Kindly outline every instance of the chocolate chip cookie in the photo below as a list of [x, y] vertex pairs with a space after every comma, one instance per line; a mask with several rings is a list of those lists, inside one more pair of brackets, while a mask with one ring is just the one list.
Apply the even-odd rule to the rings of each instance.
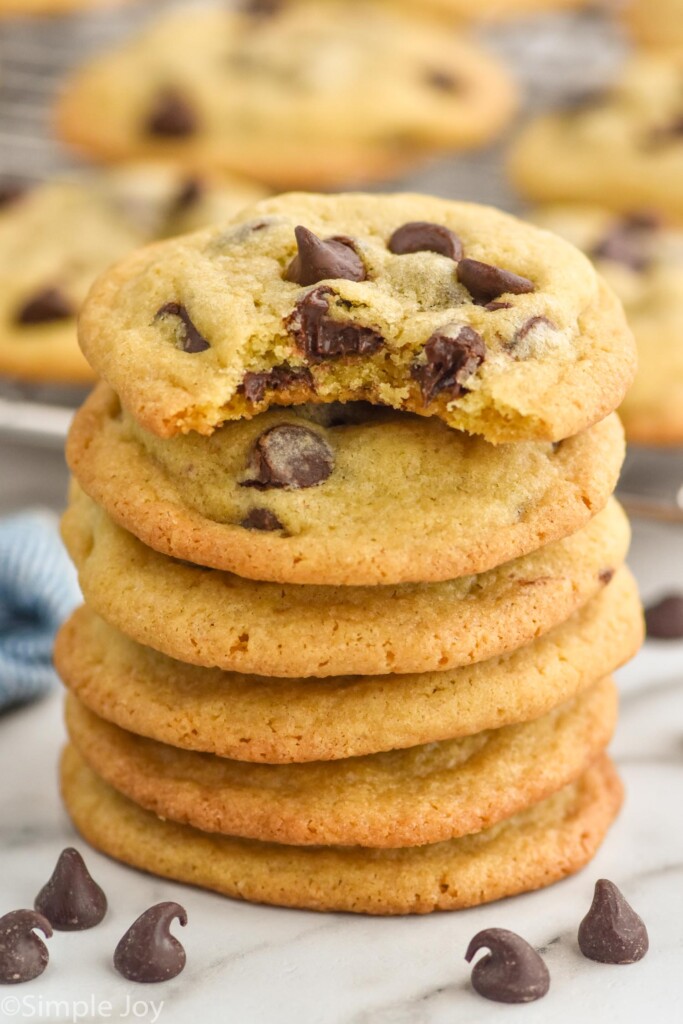
[[577, 201], [595, 203], [627, 213], [637, 210], [657, 211], [664, 219], [683, 220], [683, 191], [680, 184], [683, 176], [683, 57], [679, 54], [664, 55], [652, 53], [631, 59], [616, 83], [604, 93], [580, 98], [565, 110], [544, 115], [532, 121], [522, 132], [513, 146], [510, 168], [514, 182], [525, 196], [537, 202]]
[[683, 231], [650, 213], [615, 214], [600, 206], [547, 206], [532, 214], [535, 222], [562, 235], [587, 253], [621, 299], [638, 347], [638, 370], [635, 381], [619, 410], [630, 441], [656, 445], [683, 445]]
[[172, 159], [194, 169], [219, 168], [236, 171], [278, 187], [329, 187], [391, 177], [437, 150], [478, 145], [493, 139], [508, 122], [515, 108], [516, 88], [503, 68], [474, 44], [415, 14], [368, 2], [361, 4], [329, 0], [312, 2], [246, 6], [242, 11], [230, 11], [226, 5], [164, 13], [140, 35], [83, 68], [68, 82], [57, 113], [62, 137], [93, 155], [116, 160], [144, 157]]
[[683, 0], [627, 0], [622, 9], [623, 19], [635, 42], [642, 45], [659, 49], [674, 49], [683, 47]]
[[618, 301], [582, 255], [562, 240], [494, 209], [416, 195], [290, 195], [258, 203], [229, 224], [139, 251], [99, 279], [81, 317], [80, 341], [87, 358], [119, 395], [124, 406], [147, 431], [166, 437], [193, 430], [207, 435], [226, 420], [250, 417], [275, 405], [363, 400], [433, 417], [494, 442], [565, 439], [603, 418], [620, 402], [635, 370], [635, 347]]

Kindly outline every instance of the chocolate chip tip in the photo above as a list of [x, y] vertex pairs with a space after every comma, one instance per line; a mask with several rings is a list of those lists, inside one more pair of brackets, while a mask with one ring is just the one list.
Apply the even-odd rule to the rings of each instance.
[[578, 935], [579, 948], [584, 956], [601, 963], [620, 965], [637, 962], [645, 956], [649, 948], [649, 936], [644, 922], [633, 909], [615, 884], [607, 879], [600, 879], [596, 882], [591, 907], [579, 926]]
[[52, 876], [39, 892], [34, 904], [36, 910], [49, 920], [55, 929], [61, 931], [76, 931], [89, 929], [100, 923], [106, 914], [108, 908], [106, 896], [101, 888], [91, 876], [81, 854], [74, 848], [70, 847], [63, 850], [59, 857]]

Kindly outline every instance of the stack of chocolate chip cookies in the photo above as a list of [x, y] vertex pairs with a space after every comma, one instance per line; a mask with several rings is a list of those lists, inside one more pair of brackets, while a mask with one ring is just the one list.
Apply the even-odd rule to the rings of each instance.
[[562, 239], [492, 209], [413, 195], [293, 195], [262, 201], [228, 224], [142, 249], [99, 279], [87, 301], [80, 327], [83, 350], [102, 381], [76, 417], [67, 451], [75, 482], [63, 529], [87, 602], [61, 631], [55, 659], [69, 691], [67, 713], [70, 742], [62, 766], [63, 795], [75, 825], [93, 845], [130, 865], [242, 899], [311, 909], [390, 914], [462, 908], [546, 885], [584, 866], [595, 852], [621, 805], [621, 785], [605, 751], [616, 721], [616, 692], [609, 674], [637, 651], [643, 633], [638, 595], [626, 566], [629, 525], [612, 496], [623, 455], [623, 433], [614, 411], [634, 374], [634, 346], [619, 305], [586, 258]]

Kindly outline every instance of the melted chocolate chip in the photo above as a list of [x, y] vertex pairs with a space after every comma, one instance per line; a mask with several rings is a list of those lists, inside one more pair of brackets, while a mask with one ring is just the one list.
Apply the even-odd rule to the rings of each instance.
[[464, 957], [469, 963], [480, 949], [486, 948], [491, 951], [476, 963], [472, 972], [472, 985], [479, 994], [492, 1001], [507, 1003], [524, 1003], [534, 1001], [546, 995], [550, 985], [550, 978], [547, 966], [535, 949], [519, 936], [505, 929], [490, 928], [478, 933], [471, 941]]
[[15, 182], [8, 181], [0, 184], [0, 209], [12, 205], [26, 193], [27, 189], [25, 185]]
[[513, 308], [513, 304], [508, 302], [495, 301], [488, 303], [483, 307], [488, 311], [494, 311]]
[[425, 76], [426, 83], [433, 88], [439, 91], [451, 93], [456, 93], [460, 91], [462, 87], [462, 80], [452, 73], [441, 69], [432, 69], [427, 72]]
[[432, 251], [455, 260], [461, 260], [463, 252], [462, 242], [456, 234], [444, 226], [428, 222], [419, 221], [406, 223], [394, 231], [388, 242], [388, 249], [395, 254], [400, 255], [422, 251]]
[[609, 584], [613, 578], [615, 574], [615, 569], [610, 567], [604, 569], [599, 572], [598, 577], [600, 582], [605, 586]]
[[458, 263], [456, 274], [458, 281], [466, 287], [476, 304], [486, 305], [504, 294], [521, 294], [535, 291], [535, 286], [530, 280], [498, 267], [472, 259], [464, 258]]
[[76, 310], [68, 299], [57, 287], [47, 287], [31, 296], [16, 313], [16, 322], [25, 325], [60, 321], [74, 316]]
[[646, 629], [648, 637], [659, 639], [678, 639], [683, 638], [683, 594], [673, 593], [666, 596], [646, 609], [645, 613]]
[[537, 315], [526, 320], [515, 333], [513, 342], [519, 342], [525, 339], [529, 333], [537, 327], [541, 326], [545, 326], [551, 329], [555, 330], [556, 326], [550, 319], [542, 315]]
[[197, 353], [210, 349], [210, 344], [198, 330], [192, 321], [186, 309], [182, 304], [175, 302], [169, 302], [160, 308], [153, 319], [158, 320], [166, 316], [176, 316], [181, 321], [182, 327], [179, 332], [179, 348], [186, 353]]
[[633, 215], [617, 222], [603, 239], [596, 244], [589, 254], [592, 258], [608, 260], [626, 265], [638, 273], [646, 270], [651, 261], [651, 254], [647, 250], [648, 235], [658, 227], [658, 221], [650, 215]]
[[328, 358], [336, 358], [352, 355], [372, 355], [382, 347], [384, 340], [379, 333], [371, 328], [360, 326], [347, 321], [334, 320], [329, 314], [329, 301], [335, 294], [329, 287], [321, 286], [309, 292], [302, 298], [286, 321], [286, 325], [292, 334], [298, 346], [310, 362], [318, 362]]
[[170, 932], [170, 926], [176, 918], [183, 927], [187, 924], [187, 914], [183, 907], [173, 902], [163, 902], [148, 909], [135, 921], [119, 942], [114, 953], [114, 965], [117, 971], [128, 980], [144, 983], [163, 982], [176, 976], [185, 968], [186, 958], [185, 950], [180, 943]]
[[49, 953], [43, 941], [33, 931], [38, 928], [49, 939], [53, 934], [51, 925], [45, 917], [31, 909], [11, 911], [0, 918], [0, 984], [17, 984], [29, 981], [43, 973], [49, 961]]
[[275, 488], [302, 489], [318, 485], [329, 477], [334, 467], [334, 453], [322, 436], [306, 427], [290, 424], [282, 424], [266, 431], [257, 438], [251, 456], [248, 468], [248, 478], [242, 482], [242, 486], [265, 490]]
[[190, 177], [182, 184], [177, 196], [172, 205], [174, 212], [178, 213], [186, 210], [190, 208], [202, 198], [205, 192], [205, 186], [201, 179], [197, 177]]
[[309, 286], [327, 279], [341, 279], [355, 281], [363, 281], [367, 277], [364, 264], [353, 247], [353, 243], [350, 239], [340, 236], [322, 240], [305, 227], [300, 225], [295, 228], [298, 253], [284, 272], [284, 279], [303, 286]]
[[244, 377], [242, 388], [247, 399], [256, 404], [262, 402], [267, 391], [279, 391], [299, 386], [303, 386], [314, 392], [315, 387], [311, 372], [305, 367], [290, 367], [285, 365], [275, 367], [269, 371], [259, 372], [247, 372]]
[[76, 849], [68, 848], [61, 853], [52, 876], [37, 896], [35, 902], [35, 909], [46, 917], [55, 929], [63, 931], [72, 931], [89, 929], [100, 923], [107, 912], [107, 902], [105, 894], [89, 873], [81, 855]]
[[263, 508], [252, 508], [240, 524], [244, 528], [251, 530], [265, 531], [270, 532], [282, 530], [283, 527], [278, 518], [270, 510]]
[[197, 119], [195, 111], [181, 93], [172, 88], [168, 88], [160, 92], [156, 98], [147, 119], [145, 126], [146, 132], [151, 135], [173, 138], [180, 138], [189, 136], [195, 133], [197, 129]]
[[592, 905], [588, 913], [581, 923], [578, 932], [578, 941], [581, 952], [588, 958], [602, 963], [617, 964], [633, 963], [643, 958], [648, 951], [649, 941], [646, 926], [638, 914], [633, 910], [616, 885], [605, 879], [601, 879], [596, 883]]
[[426, 404], [443, 391], [447, 391], [451, 399], [459, 397], [467, 392], [464, 383], [476, 370], [486, 357], [486, 349], [484, 341], [478, 333], [470, 327], [455, 325], [452, 329], [455, 333], [451, 334], [448, 327], [439, 330], [430, 337], [423, 350], [427, 362], [414, 365], [411, 372], [414, 379], [419, 382], [423, 399]]

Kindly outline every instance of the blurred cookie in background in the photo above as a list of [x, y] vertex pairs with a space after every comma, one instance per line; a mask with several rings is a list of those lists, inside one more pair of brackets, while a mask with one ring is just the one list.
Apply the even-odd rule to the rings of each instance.
[[76, 316], [92, 282], [100, 272], [138, 246], [156, 238], [192, 230], [213, 221], [231, 217], [243, 205], [263, 195], [261, 187], [233, 179], [189, 177], [172, 168], [154, 165], [138, 165], [85, 176], [81, 179], [47, 182], [24, 190], [12, 182], [0, 188], [0, 274], [4, 285], [0, 297], [0, 374], [30, 381], [88, 383], [94, 376], [77, 346]]
[[628, 438], [632, 442], [656, 445], [683, 445], [683, 230], [667, 226], [656, 217], [646, 214], [617, 215], [603, 208], [587, 206], [551, 206], [534, 212], [532, 219], [539, 225], [561, 235], [586, 252], [622, 300], [638, 346], [639, 366], [636, 379], [620, 410]]
[[683, 0], [626, 0], [623, 12], [624, 20], [635, 42], [645, 47], [670, 48], [683, 47]]
[[624, 69], [618, 81], [605, 93], [584, 97], [572, 107], [535, 118], [522, 131], [511, 150], [510, 167], [513, 182], [526, 198], [539, 202], [573, 201], [597, 203], [622, 212], [643, 209], [658, 211], [666, 220], [683, 221], [683, 52], [669, 56], [649, 54], [633, 58]]
[[233, 12], [222, 6], [165, 13], [123, 46], [90, 62], [68, 81], [56, 113], [61, 137], [98, 159], [169, 158], [193, 169], [219, 168], [239, 172], [277, 187], [327, 187], [390, 178], [421, 162], [433, 152], [487, 144], [508, 124], [516, 106], [516, 87], [500, 64], [465, 39], [443, 31], [441, 24], [375, 3], [328, 2], [252, 3], [245, 9]]
[[0, 17], [7, 15], [57, 15], [74, 11], [84, 11], [116, 6], [130, 2], [130, 0], [0, 0]]
[[386, 0], [407, 9], [429, 11], [462, 21], [502, 21], [510, 18], [527, 16], [546, 12], [576, 9], [587, 6], [590, 0], [482, 0], [475, 4], [468, 0]]

